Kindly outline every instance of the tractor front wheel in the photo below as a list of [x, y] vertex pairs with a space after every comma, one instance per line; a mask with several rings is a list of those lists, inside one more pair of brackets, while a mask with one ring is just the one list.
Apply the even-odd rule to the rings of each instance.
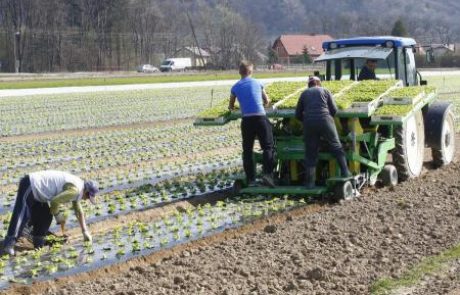
[[398, 176], [400, 181], [404, 181], [408, 179], [418, 177], [421, 173], [423, 167], [425, 139], [423, 115], [421, 111], [417, 111], [401, 126], [396, 128], [395, 133], [396, 146], [393, 152], [393, 163], [397, 170]]

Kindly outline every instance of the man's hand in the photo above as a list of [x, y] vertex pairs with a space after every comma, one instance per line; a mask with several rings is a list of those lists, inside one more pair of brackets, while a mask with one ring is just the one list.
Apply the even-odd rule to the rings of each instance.
[[262, 97], [264, 106], [267, 107], [270, 105], [270, 100], [265, 90], [266, 89], [262, 89]]
[[87, 230], [83, 232], [83, 237], [85, 242], [89, 242], [92, 243], [92, 237], [89, 231], [87, 231]]
[[229, 107], [227, 108], [231, 111], [233, 111], [235, 107], [236, 97], [237, 96], [235, 96], [232, 94], [231, 94], [229, 102]]

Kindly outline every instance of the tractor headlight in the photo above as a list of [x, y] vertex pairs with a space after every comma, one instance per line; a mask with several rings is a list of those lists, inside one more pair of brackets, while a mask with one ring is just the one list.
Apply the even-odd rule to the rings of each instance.
[[385, 47], [390, 48], [394, 47], [394, 42], [392, 41], [386, 41], [385, 43]]

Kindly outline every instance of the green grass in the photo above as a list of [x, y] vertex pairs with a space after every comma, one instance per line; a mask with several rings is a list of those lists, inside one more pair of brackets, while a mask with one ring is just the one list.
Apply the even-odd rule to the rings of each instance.
[[[118, 85], [140, 84], [157, 83], [180, 82], [207, 81], [239, 79], [238, 72], [232, 73], [225, 72], [223, 73], [216, 72], [216, 73], [182, 74], [167, 74], [147, 76], [111, 77], [81, 78], [46, 79], [42, 79], [22, 81], [14, 81], [0, 82], [0, 89], [16, 89], [39, 88], [72, 87], [83, 86], [95, 86]], [[294, 77], [307, 76], [306, 72], [261, 72], [253, 74], [255, 78], [266, 78], [289, 77]]]
[[449, 249], [436, 256], [432, 256], [425, 259], [417, 265], [408, 270], [404, 275], [397, 279], [383, 278], [374, 283], [371, 287], [371, 295], [380, 295], [389, 294], [397, 289], [401, 288], [414, 286], [425, 276], [434, 274], [442, 270], [449, 263], [460, 258], [460, 243], [452, 248]]
[[438, 93], [438, 98], [441, 100], [451, 101], [454, 105], [457, 118], [457, 131], [460, 131], [460, 75], [444, 76], [440, 75], [440, 76], [427, 77], [428, 86], [433, 86], [437, 87]]

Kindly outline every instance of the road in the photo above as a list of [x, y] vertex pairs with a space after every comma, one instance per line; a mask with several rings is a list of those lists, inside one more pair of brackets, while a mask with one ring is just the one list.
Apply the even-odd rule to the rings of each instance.
[[[136, 84], [126, 85], [96, 86], [67, 87], [51, 88], [19, 89], [0, 90], [0, 97], [12, 97], [34, 95], [62, 94], [77, 93], [99, 92], [116, 91], [129, 91], [136, 90], [159, 89], [166, 89], [186, 87], [203, 87], [226, 86], [233, 85], [237, 80], [220, 80], [218, 81], [183, 82], [173, 83]], [[423, 77], [432, 76], [460, 76], [460, 70], [454, 71], [422, 71], [421, 73]], [[299, 81], [306, 80], [306, 77], [294, 77], [290, 78], [259, 79], [263, 83], [268, 83], [276, 81]]]
[[[233, 85], [237, 80], [219, 80], [217, 81], [182, 82], [172, 83], [164, 83], [142, 84], [119, 85], [101, 86], [92, 86], [70, 87], [46, 88], [24, 89], [16, 89], [0, 90], [0, 97], [9, 97], [20, 96], [35, 95], [58, 94], [81, 93], [96, 92], [119, 91], [145, 90], [148, 89], [165, 89], [178, 88], [205, 87], [226, 86]], [[291, 78], [259, 79], [263, 83], [270, 83], [276, 81], [301, 81], [307, 79], [303, 77], [295, 77]]]

